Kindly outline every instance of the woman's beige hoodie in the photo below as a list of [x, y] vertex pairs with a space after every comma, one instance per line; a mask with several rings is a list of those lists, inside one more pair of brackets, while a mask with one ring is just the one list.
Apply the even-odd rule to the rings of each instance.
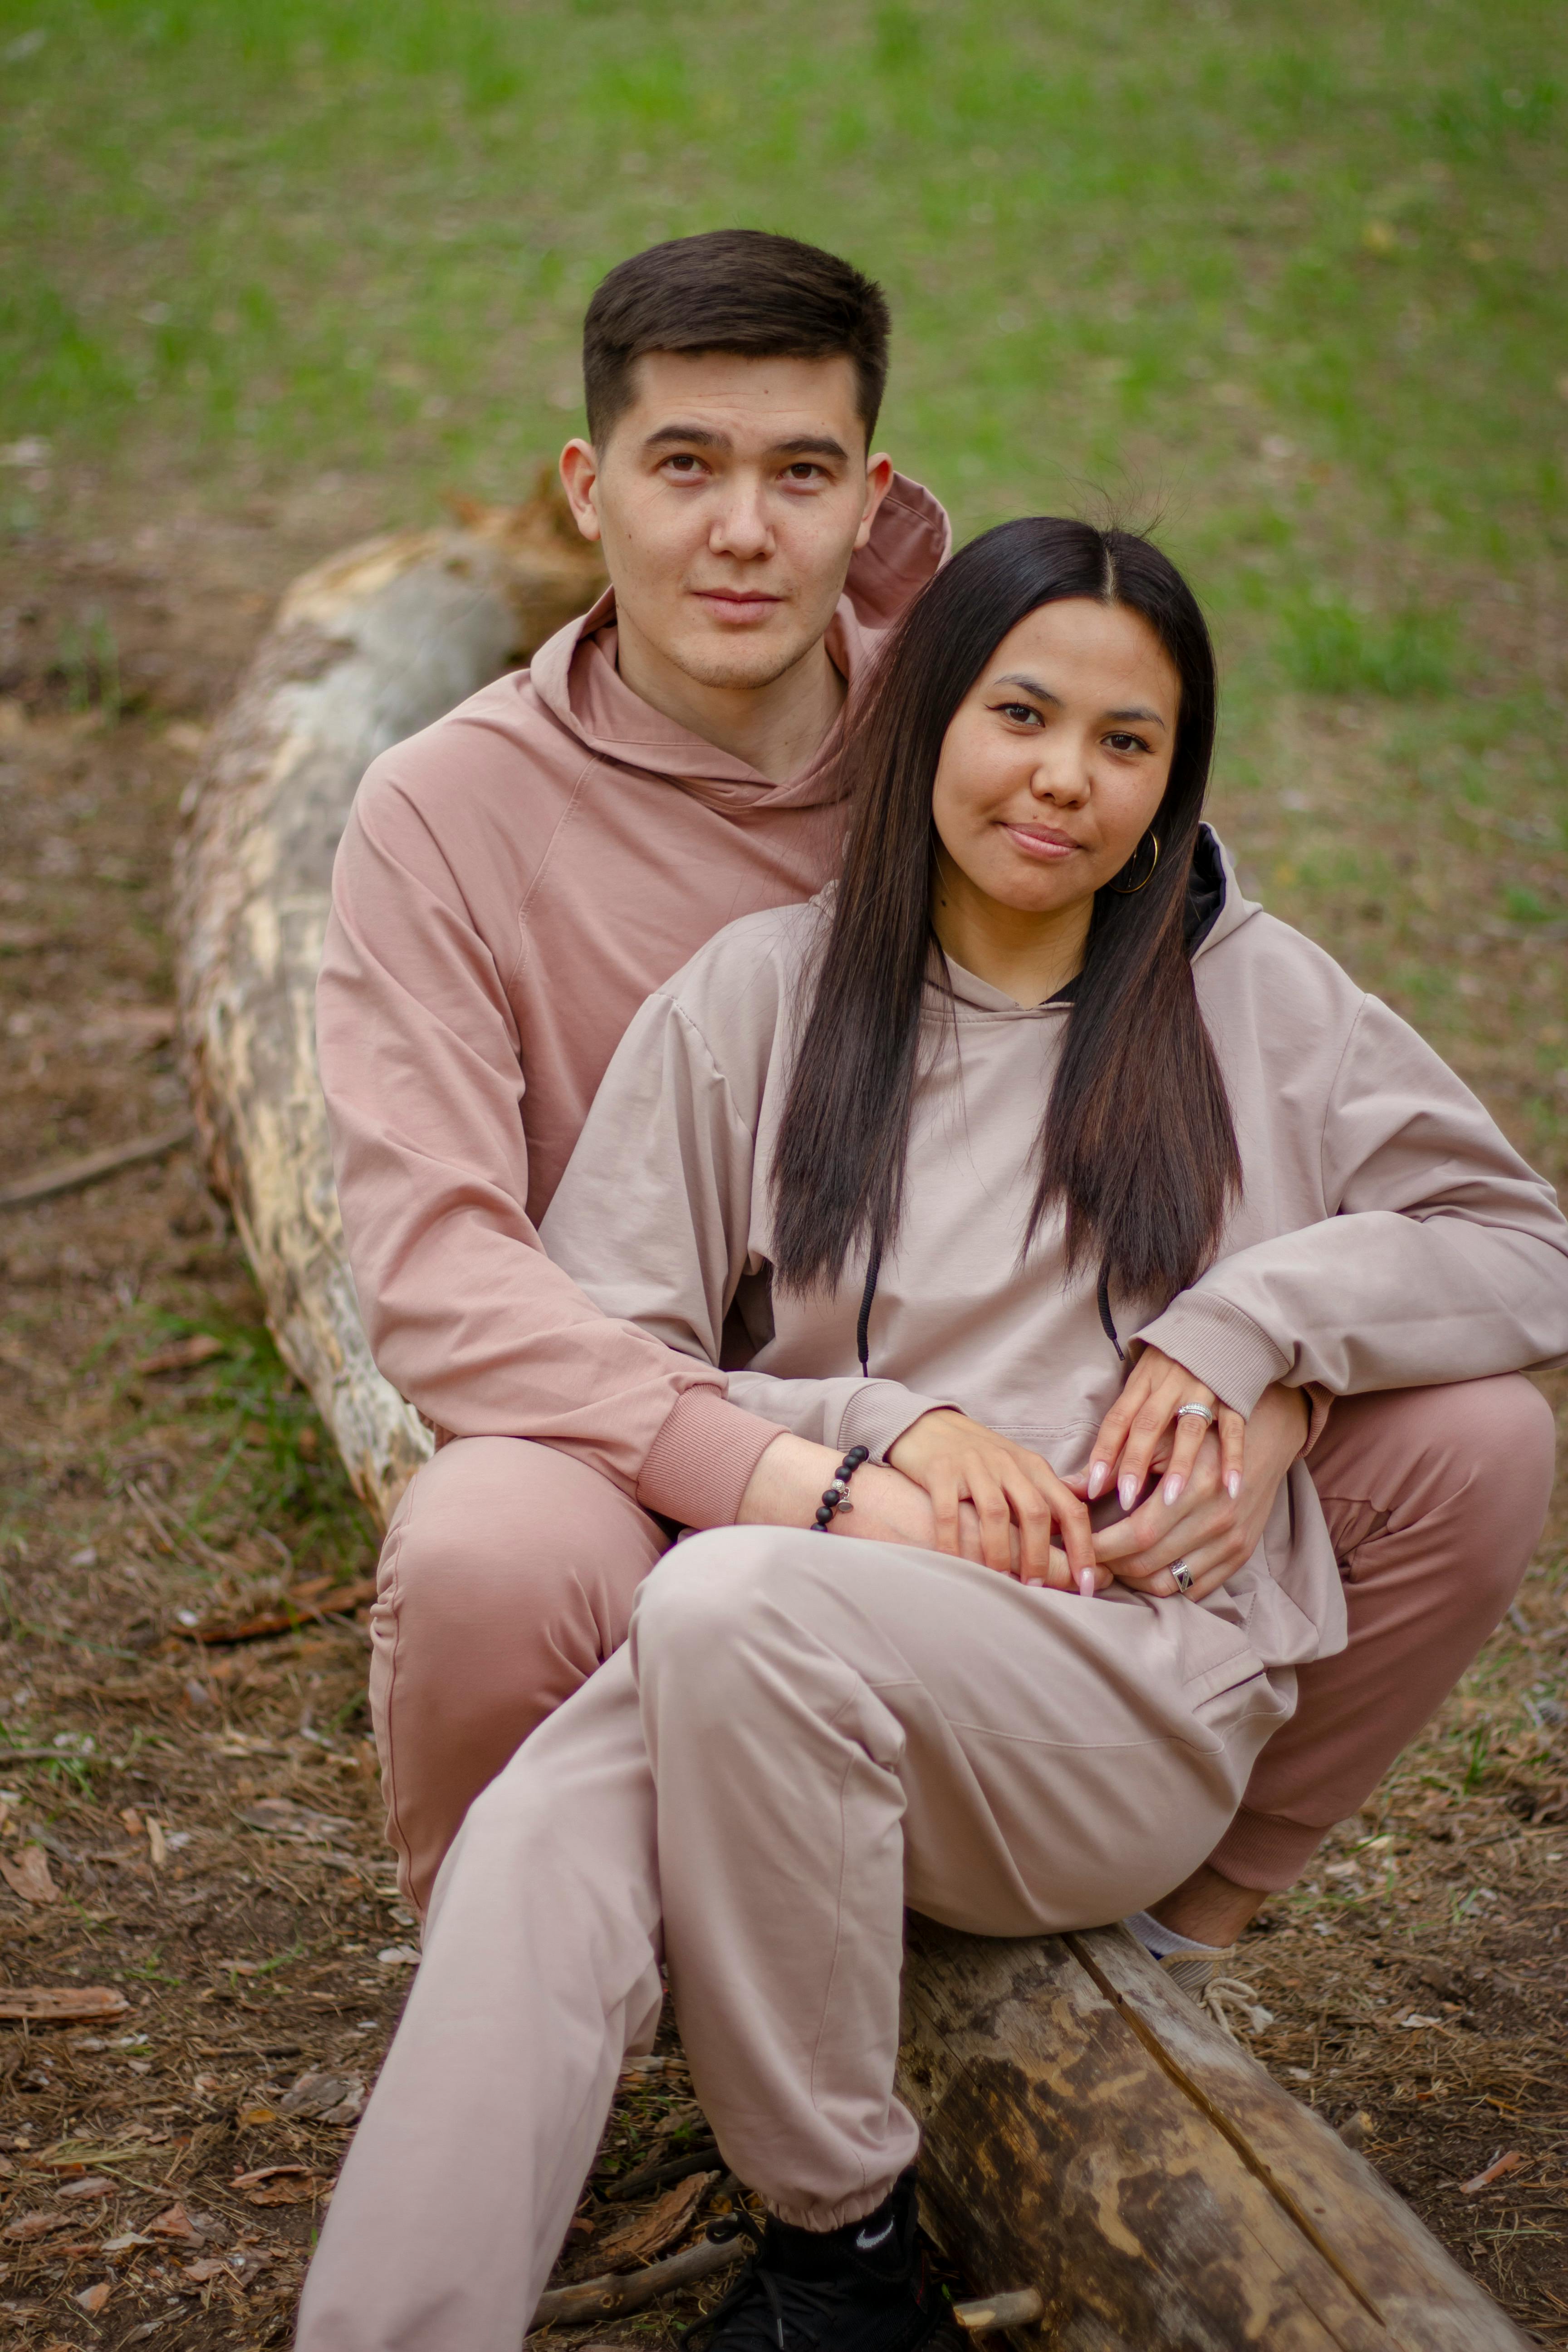
[[[1076, 1473], [1125, 1372], [1100, 1315], [1094, 1276], [1065, 1274], [1059, 1215], [1018, 1265], [1035, 1181], [1033, 1146], [1065, 1030], [1066, 1003], [1027, 1009], [950, 962], [952, 1002], [930, 990], [931, 1050], [911, 1119], [902, 1229], [880, 1268], [869, 1328], [869, 1380], [856, 1352], [863, 1265], [831, 1294], [780, 1295], [771, 1286], [769, 1171], [824, 895], [732, 923], [647, 1002], [617, 1048], [541, 1231], [547, 1252], [602, 1308], [704, 1364], [745, 1363], [728, 1376], [731, 1402], [836, 1449], [864, 1443], [879, 1457], [923, 1410], [952, 1403]], [[1240, 1148], [1244, 1181], [1209, 1271], [1173, 1301], [1112, 1297], [1121, 1335], [1161, 1347], [1244, 1414], [1273, 1381], [1344, 1395], [1542, 1367], [1568, 1357], [1568, 1231], [1550, 1187], [1513, 1151], [1481, 1105], [1417, 1034], [1306, 939], [1244, 898], [1225, 860], [1222, 902], [1193, 959], [1197, 995], [1225, 1076]], [[1343, 1608], [1337, 1571], [1310, 1476], [1297, 1465], [1255, 1561], [1205, 1606], [1239, 1624], [1266, 1664], [1289, 1664], [1342, 1646]]]

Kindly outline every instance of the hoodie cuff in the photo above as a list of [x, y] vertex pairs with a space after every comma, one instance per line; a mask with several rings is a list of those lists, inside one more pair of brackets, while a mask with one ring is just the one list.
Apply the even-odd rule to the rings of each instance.
[[702, 1384], [684, 1391], [663, 1423], [645, 1460], [637, 1483], [637, 1500], [645, 1509], [698, 1529], [736, 1524], [742, 1497], [759, 1460], [784, 1430], [731, 1403], [716, 1387]]
[[1156, 1348], [1188, 1370], [1222, 1402], [1247, 1418], [1265, 1389], [1290, 1370], [1290, 1360], [1251, 1318], [1218, 1297], [1191, 1291], [1182, 1294], [1159, 1318], [1134, 1335], [1141, 1344]]
[[853, 1391], [839, 1419], [839, 1444], [846, 1453], [854, 1445], [865, 1444], [873, 1462], [883, 1462], [891, 1447], [905, 1432], [928, 1412], [942, 1409], [963, 1410], [956, 1402], [921, 1395], [895, 1381], [870, 1379]]

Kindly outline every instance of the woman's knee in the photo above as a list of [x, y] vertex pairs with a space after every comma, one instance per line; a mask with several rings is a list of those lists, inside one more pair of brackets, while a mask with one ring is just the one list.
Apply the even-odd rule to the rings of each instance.
[[639, 1659], [701, 1676], [714, 1676], [732, 1665], [745, 1646], [736, 1637], [798, 1614], [798, 1587], [812, 1580], [816, 1539], [803, 1530], [772, 1527], [718, 1528], [688, 1538], [667, 1552], [637, 1593], [632, 1635]]

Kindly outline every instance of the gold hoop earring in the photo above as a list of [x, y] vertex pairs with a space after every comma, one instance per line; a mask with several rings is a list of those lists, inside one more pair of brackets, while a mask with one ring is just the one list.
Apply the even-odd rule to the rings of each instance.
[[[1158, 835], [1152, 831], [1147, 837], [1152, 845], [1152, 856], [1147, 874], [1137, 884], [1126, 885], [1113, 879], [1107, 887], [1117, 895], [1131, 896], [1140, 893], [1152, 879], [1159, 863], [1160, 846]], [[1134, 859], [1130, 859], [1123, 872], [1131, 866]]]

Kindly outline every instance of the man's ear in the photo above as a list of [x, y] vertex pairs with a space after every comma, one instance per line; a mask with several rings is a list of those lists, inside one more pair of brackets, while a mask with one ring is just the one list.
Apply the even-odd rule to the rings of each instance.
[[856, 551], [864, 547], [868, 540], [878, 511], [891, 485], [895, 471], [891, 458], [884, 453], [868, 459], [866, 501], [854, 544]]
[[591, 443], [575, 437], [564, 446], [560, 458], [560, 477], [576, 526], [586, 541], [597, 542], [603, 534], [594, 496], [598, 474], [598, 459]]

